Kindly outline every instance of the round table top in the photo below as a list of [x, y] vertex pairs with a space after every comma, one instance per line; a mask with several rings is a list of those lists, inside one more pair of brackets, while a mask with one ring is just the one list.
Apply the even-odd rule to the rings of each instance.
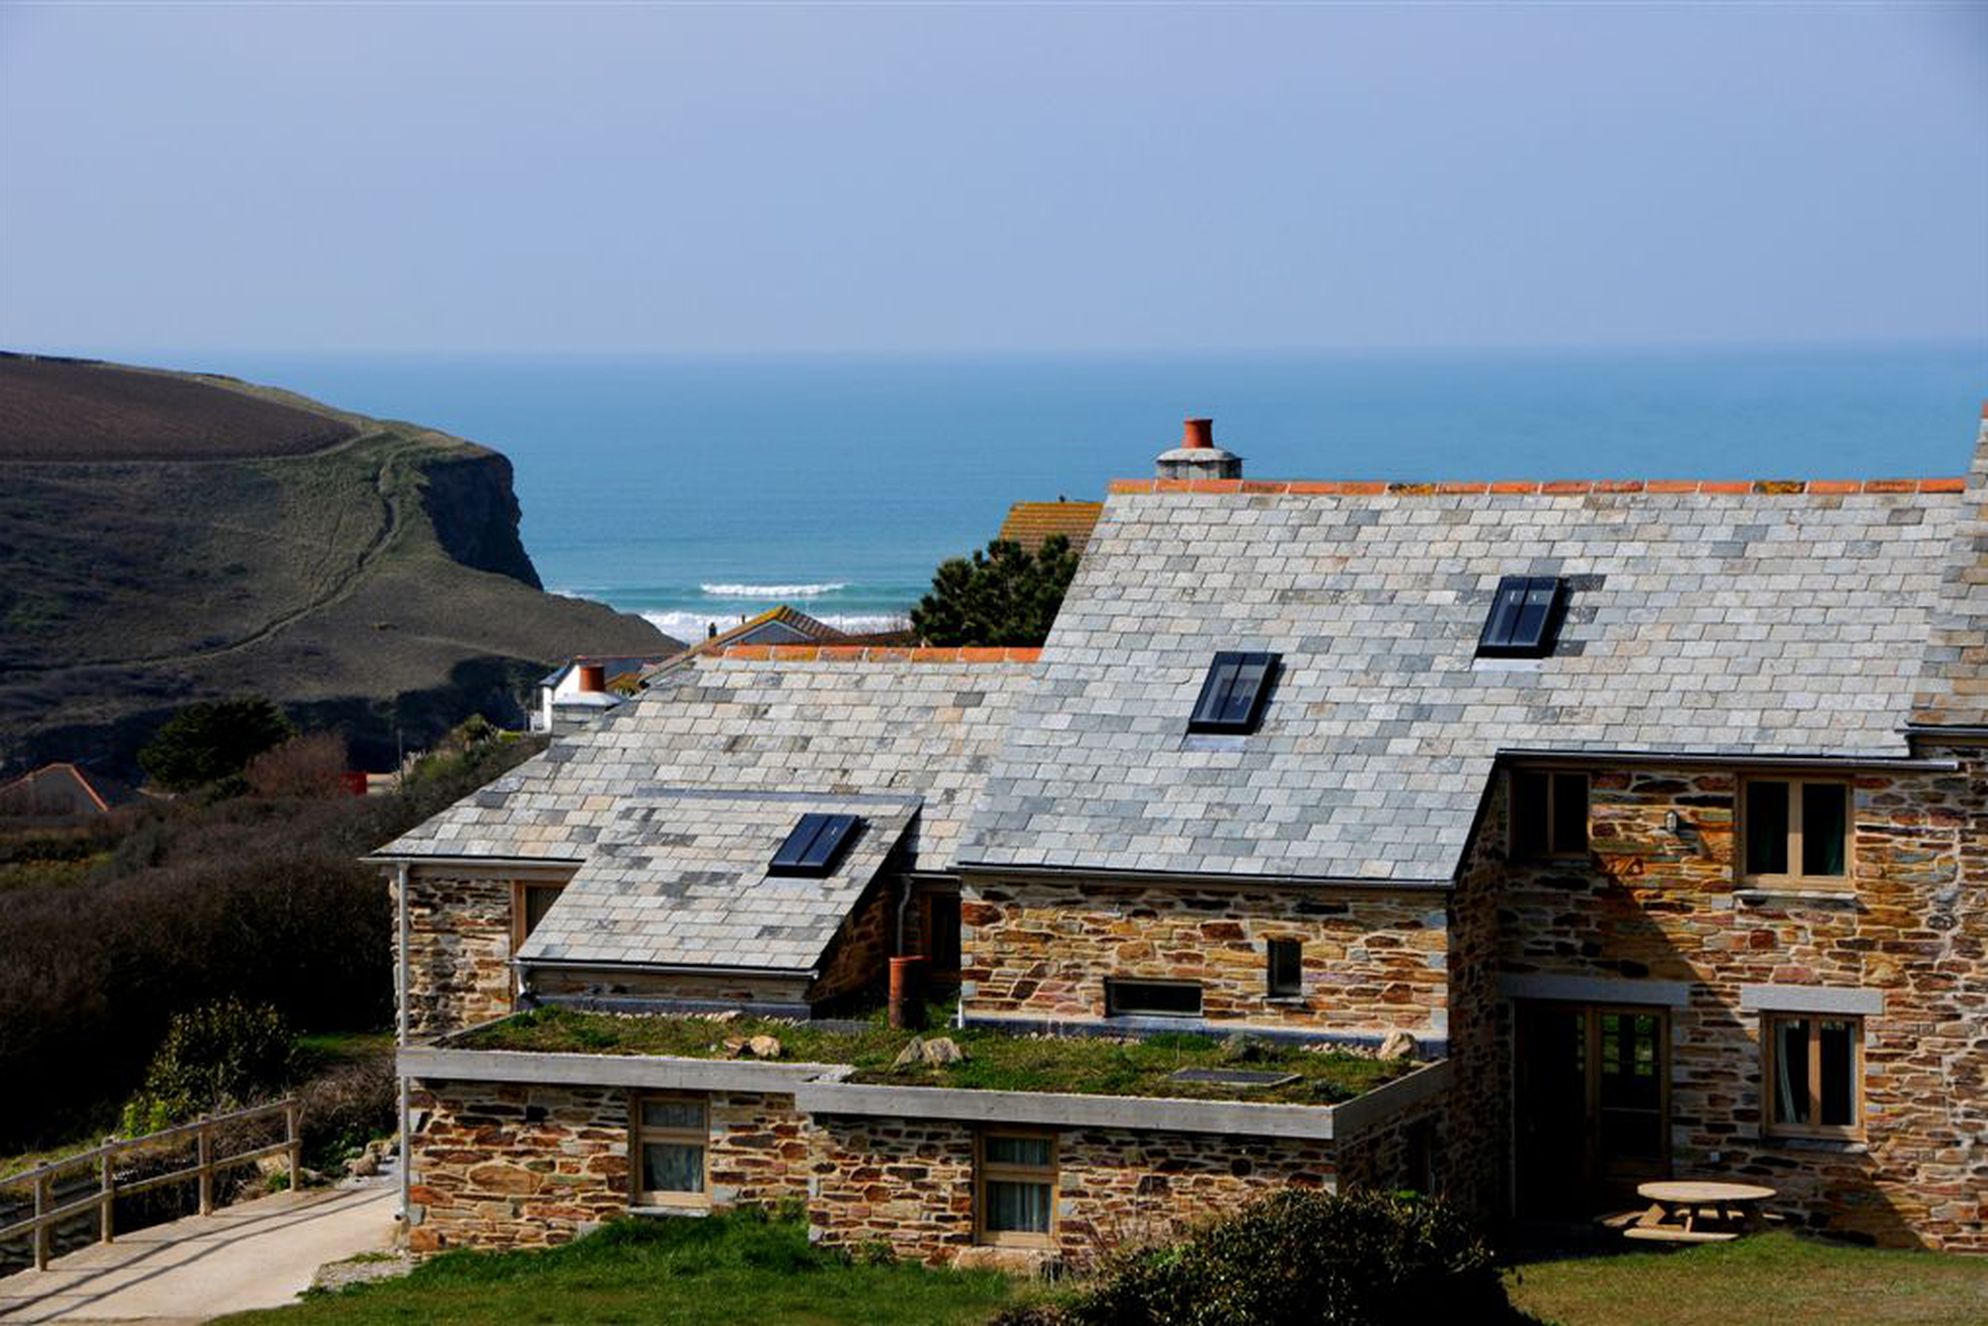
[[1699, 1203], [1713, 1204], [1754, 1202], [1767, 1200], [1776, 1196], [1776, 1189], [1756, 1185], [1711, 1181], [1659, 1181], [1640, 1184], [1637, 1190], [1639, 1195], [1653, 1201], [1684, 1204]]

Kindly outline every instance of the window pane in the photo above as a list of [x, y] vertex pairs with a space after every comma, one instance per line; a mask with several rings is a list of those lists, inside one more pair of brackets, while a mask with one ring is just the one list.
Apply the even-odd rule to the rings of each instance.
[[1526, 592], [1513, 635], [1513, 645], [1535, 648], [1542, 642], [1557, 586], [1555, 581], [1548, 579], [1535, 582]]
[[1043, 1183], [1028, 1183], [996, 1180], [987, 1183], [985, 1224], [990, 1232], [1034, 1233], [1045, 1234], [1050, 1232], [1051, 1186]]
[[1270, 995], [1297, 995], [1302, 990], [1302, 946], [1300, 941], [1292, 939], [1271, 940], [1268, 947], [1268, 985]]
[[1552, 776], [1553, 812], [1553, 850], [1556, 854], [1575, 855], [1585, 853], [1588, 846], [1588, 778], [1582, 774], [1560, 773]]
[[1260, 659], [1253, 659], [1239, 666], [1234, 685], [1228, 697], [1221, 718], [1227, 722], [1240, 723], [1247, 721], [1256, 698], [1265, 680], [1268, 666]]
[[645, 1128], [703, 1131], [705, 1127], [704, 1103], [696, 1100], [645, 1100], [642, 1105], [642, 1123]]
[[1810, 783], [1802, 786], [1803, 874], [1815, 876], [1843, 876], [1846, 872], [1847, 804], [1847, 788], [1840, 784]]
[[1745, 868], [1748, 875], [1782, 875], [1788, 873], [1788, 850], [1789, 808], [1788, 783], [1780, 781], [1755, 780], [1746, 783], [1745, 828]]
[[1183, 984], [1109, 981], [1107, 985], [1107, 1008], [1109, 1014], [1141, 1014], [1198, 1015], [1202, 1009], [1202, 994], [1200, 986]]
[[557, 887], [528, 886], [524, 890], [524, 933], [528, 936], [534, 932], [562, 891]]
[[677, 1143], [645, 1143], [642, 1147], [642, 1190], [646, 1192], [668, 1192], [701, 1193], [704, 1189], [704, 1147]]
[[1481, 642], [1481, 646], [1497, 648], [1509, 646], [1513, 640], [1523, 600], [1522, 581], [1512, 577], [1506, 577], [1500, 582]]
[[1783, 1018], [1772, 1021], [1771, 1032], [1775, 1038], [1773, 1051], [1775, 1078], [1772, 1088], [1774, 1101], [1773, 1118], [1776, 1123], [1802, 1125], [1810, 1122], [1810, 1105], [1808, 1095], [1809, 1024], [1806, 1018]]
[[1239, 662], [1218, 657], [1207, 677], [1192, 720], [1198, 723], [1220, 723], [1226, 711], [1239, 669]]
[[1846, 1020], [1826, 1020], [1820, 1023], [1821, 1121], [1824, 1125], [1853, 1126], [1857, 1123], [1857, 1092], [1858, 1023]]
[[1547, 850], [1547, 774], [1530, 771], [1516, 771], [1511, 775], [1514, 854], [1523, 859], [1536, 858], [1545, 855]]
[[1052, 1144], [1048, 1137], [989, 1135], [983, 1141], [983, 1153], [985, 1161], [990, 1164], [1047, 1167], [1051, 1164]]

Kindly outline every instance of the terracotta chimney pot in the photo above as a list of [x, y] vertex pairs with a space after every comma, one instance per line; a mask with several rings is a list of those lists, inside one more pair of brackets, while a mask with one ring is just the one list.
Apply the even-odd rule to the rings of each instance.
[[1184, 421], [1184, 431], [1181, 445], [1183, 449], [1209, 449], [1213, 447], [1212, 426], [1212, 418], [1189, 418]]
[[579, 670], [579, 690], [584, 693], [599, 693], [606, 690], [605, 666], [597, 663], [581, 663]]

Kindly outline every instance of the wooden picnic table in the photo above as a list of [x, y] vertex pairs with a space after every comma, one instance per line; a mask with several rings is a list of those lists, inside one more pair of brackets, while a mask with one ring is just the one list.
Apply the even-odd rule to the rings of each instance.
[[1776, 1189], [1758, 1185], [1711, 1181], [1659, 1181], [1640, 1184], [1636, 1192], [1652, 1204], [1624, 1233], [1631, 1238], [1677, 1242], [1729, 1241], [1761, 1227], [1763, 1204], [1776, 1196]]

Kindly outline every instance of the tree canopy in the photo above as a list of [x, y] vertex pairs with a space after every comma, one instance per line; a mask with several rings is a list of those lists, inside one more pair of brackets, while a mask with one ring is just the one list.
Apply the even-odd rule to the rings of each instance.
[[165, 723], [138, 755], [138, 762], [152, 780], [168, 790], [181, 791], [201, 787], [241, 775], [250, 760], [295, 735], [296, 729], [269, 699], [258, 696], [191, 704]]
[[934, 573], [932, 589], [911, 612], [911, 624], [923, 643], [940, 646], [1039, 646], [1046, 638], [1079, 562], [1066, 537], [1058, 535], [1046, 539], [1037, 553], [1031, 553], [1014, 541], [996, 539], [969, 557], [948, 559]]

